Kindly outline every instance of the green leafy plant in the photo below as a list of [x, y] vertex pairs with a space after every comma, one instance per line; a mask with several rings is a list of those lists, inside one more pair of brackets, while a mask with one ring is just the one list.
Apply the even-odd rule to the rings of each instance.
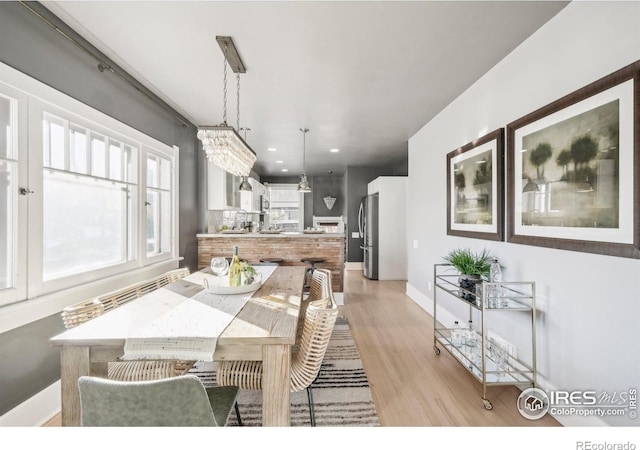
[[246, 262], [241, 262], [241, 270], [245, 277], [246, 283], [247, 284], [251, 284], [254, 282], [254, 278], [256, 274], [256, 272], [255, 268]]
[[460, 272], [461, 274], [473, 276], [478, 276], [488, 280], [490, 271], [491, 257], [486, 249], [484, 249], [480, 252], [474, 252], [467, 248], [458, 248], [450, 251], [443, 259], [448, 262]]

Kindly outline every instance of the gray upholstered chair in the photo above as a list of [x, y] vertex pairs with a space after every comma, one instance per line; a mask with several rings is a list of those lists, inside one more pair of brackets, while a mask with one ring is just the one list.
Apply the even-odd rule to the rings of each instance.
[[236, 401], [238, 387], [205, 387], [196, 375], [184, 375], [158, 380], [127, 382], [87, 376], [80, 377], [78, 381], [81, 407], [81, 426], [95, 427], [100, 426], [135, 427], [158, 426], [224, 426], [231, 411], [234, 407], [240, 425], [242, 424]]

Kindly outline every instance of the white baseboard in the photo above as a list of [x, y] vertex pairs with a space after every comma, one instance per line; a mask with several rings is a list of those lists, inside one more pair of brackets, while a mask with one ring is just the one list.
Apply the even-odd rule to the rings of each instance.
[[362, 271], [364, 269], [363, 262], [345, 262], [344, 267], [345, 270], [360, 270]]
[[[407, 281], [405, 293], [429, 314], [433, 317], [433, 299], [424, 294], [408, 282]], [[447, 310], [443, 308], [439, 307], [437, 321], [446, 325], [453, 325], [455, 321], [460, 319], [456, 317]]]
[[433, 317], [433, 300], [424, 294], [408, 282], [406, 284], [405, 293], [421, 307], [428, 313]]
[[0, 417], [0, 427], [40, 427], [61, 411], [61, 383], [60, 380], [48, 387], [6, 413]]

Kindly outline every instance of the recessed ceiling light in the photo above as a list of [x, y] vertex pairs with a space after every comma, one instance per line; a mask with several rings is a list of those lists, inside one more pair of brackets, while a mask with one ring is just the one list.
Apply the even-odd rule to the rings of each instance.
[[284, 168], [280, 171], [284, 172], [288, 172], [288, 169]]
[[274, 152], [278, 149], [274, 148], [268, 148], [268, 151], [273, 152]]
[[338, 148], [333, 148], [329, 150], [331, 151], [329, 152], [336, 153], [340, 151]]
[[282, 164], [284, 162], [282, 160], [281, 160], [274, 161], [278, 164]]

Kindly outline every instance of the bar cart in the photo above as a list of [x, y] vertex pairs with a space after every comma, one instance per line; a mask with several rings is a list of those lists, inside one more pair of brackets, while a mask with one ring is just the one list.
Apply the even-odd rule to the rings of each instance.
[[[460, 287], [458, 280], [461, 274], [450, 264], [434, 264], [434, 347], [435, 354], [440, 355], [440, 347], [444, 348], [482, 384], [483, 390], [482, 402], [488, 411], [494, 408], [487, 396], [487, 386], [524, 385], [535, 387], [536, 381], [536, 324], [535, 283], [522, 281], [494, 283], [479, 281], [475, 292]], [[487, 318], [491, 314], [492, 321], [501, 319], [492, 315], [525, 314], [530, 315], [531, 355], [526, 358], [520, 358], [512, 348], [505, 348], [504, 342], [488, 335]], [[438, 316], [438, 295], [447, 295], [452, 297], [454, 301], [464, 302], [468, 307], [468, 320], [472, 321], [474, 310], [481, 317], [478, 329], [448, 326], [440, 322]]]

